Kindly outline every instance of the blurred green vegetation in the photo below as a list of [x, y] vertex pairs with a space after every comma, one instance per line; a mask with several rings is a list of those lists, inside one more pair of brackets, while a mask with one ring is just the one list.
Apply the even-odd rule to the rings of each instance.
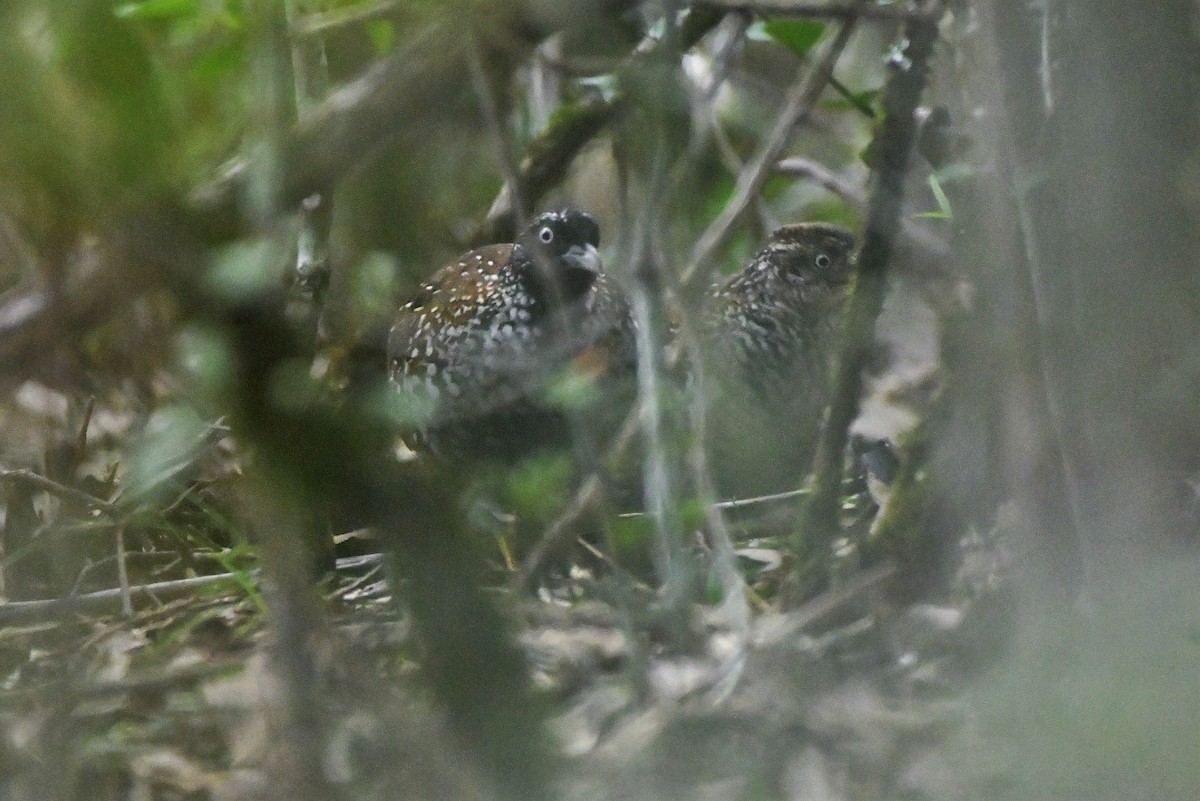
[[[680, 140], [663, 217], [673, 222], [655, 233], [670, 269], [683, 270], [691, 244], [732, 196], [736, 170], [752, 153], [781, 96], [829, 25], [781, 18], [751, 25], [744, 41], [721, 15], [692, 13], [685, 23], [694, 75], [673, 55], [652, 68], [629, 52], [654, 26], [630, 3], [584, 3], [567, 15], [547, 5], [465, 4], [460, 11], [437, 3], [293, 2], [87, 2], [16, 2], [5, 6], [0, 65], [7, 76], [4, 121], [0, 123], [0, 212], [34, 253], [41, 279], [56, 287], [78, 272], [79, 254], [127, 261], [91, 319], [112, 307], [116, 331], [64, 367], [73, 390], [132, 378], [149, 385], [159, 369], [184, 370], [212, 415], [221, 413], [233, 363], [221, 327], [199, 321], [176, 285], [203, 269], [202, 291], [233, 305], [267, 297], [288, 275], [299, 224], [289, 191], [305, 183], [325, 195], [333, 223], [323, 242], [334, 278], [321, 319], [323, 342], [345, 346], [385, 324], [397, 302], [437, 265], [469, 245], [504, 181], [492, 135], [465, 60], [480, 58], [504, 116], [504, 149], [533, 170], [524, 203], [540, 208], [570, 203], [590, 209], [601, 221], [609, 270], [628, 279], [626, 218], [632, 190], [621, 160], [636, 160], [648, 112], [661, 112]], [[736, 270], [775, 223], [815, 217], [850, 222], [857, 214], [835, 194], [774, 176], [719, 260], [720, 272]], [[797, 129], [795, 151], [817, 154], [852, 177], [866, 175], [854, 156], [869, 127], [861, 114], [830, 92], [814, 125]], [[865, 51], [848, 60], [839, 77], [853, 86], [879, 83], [877, 53]], [[133, 331], [115, 306], [134, 299], [157, 317], [153, 331]], [[178, 237], [178, 277], [147, 272], [146, 249], [159, 261], [172, 259], [165, 237]], [[374, 113], [382, 135], [363, 146], [341, 127]], [[143, 340], [177, 343], [140, 359], [135, 376], [121, 376]], [[279, 403], [304, 405], [304, 379], [276, 389]], [[266, 81], [268, 68], [290, 74], [295, 90]], [[527, 479], [511, 488], [523, 507], [531, 504]], [[371, 72], [403, 81], [385, 89], [371, 83]], [[333, 93], [325, 104], [305, 92], [322, 86]], [[371, 96], [363, 110], [347, 111], [364, 94]], [[263, 200], [272, 216], [260, 229]], [[563, 495], [544, 481], [547, 499]], [[35, 276], [9, 274], [9, 285]], [[230, 208], [243, 219], [229, 225]]]
[[[305, 653], [327, 607], [314, 588], [335, 555], [332, 536], [372, 527], [370, 545], [395, 555], [389, 594], [401, 597], [421, 644], [391, 655], [397, 664], [415, 658], [456, 731], [515, 798], [546, 797], [554, 764], [536, 732], [545, 696], [533, 691], [493, 597], [580, 492], [575, 455], [556, 454], [472, 474], [393, 455], [395, 432], [428, 410], [400, 407], [378, 367], [359, 388], [340, 359], [387, 326], [396, 305], [436, 268], [480, 241], [511, 239], [516, 221], [540, 209], [580, 205], [600, 220], [606, 268], [631, 285], [646, 264], [660, 270], [663, 330], [688, 317], [691, 294], [743, 266], [775, 226], [823, 219], [861, 229], [869, 170], [863, 159], [877, 125], [896, 19], [863, 19], [820, 99], [782, 151], [827, 169], [837, 186], [772, 170], [693, 286], [677, 286], [703, 233], [734, 199], [739, 177], [762, 149], [785, 98], [841, 23], [684, 6], [668, 21], [657, 5], [623, 1], [153, 0], [10, 0], [0, 5], [0, 380], [0, 467], [29, 469], [51, 484], [5, 483], [4, 593], [29, 600], [229, 573], [238, 600], [161, 626], [163, 651], [228, 616], [239, 638], [270, 620], [285, 653]], [[1046, 224], [1051, 266], [1041, 273], [1001, 244], [1050, 214], [1005, 221], [1014, 187], [961, 160], [974, 143], [948, 130], [949, 164], [919, 160], [907, 185], [913, 214], [964, 251], [975, 287], [936, 284], [928, 294], [956, 309], [951, 345], [979, 339], [951, 356], [949, 405], [984, 421], [936, 420], [920, 450], [960, 442], [969, 459], [910, 465], [884, 533], [870, 541], [868, 492], [848, 485], [849, 572], [881, 551], [927, 565], [930, 531], [955, 542], [970, 515], [927, 506], [957, 480], [961, 505], [994, 512], [993, 499], [1026, 492], [1040, 534], [1142, 531], [1130, 522], [1164, 487], [1140, 477], [1195, 468], [1196, 341], [1187, 325], [1139, 337], [1148, 318], [1195, 320], [1194, 248], [1151, 231], [1146, 220], [1175, 219], [1171, 232], [1200, 230], [1152, 205], [1173, 192], [1194, 199], [1194, 152], [1155, 172], [1120, 151], [1108, 156], [1137, 189], [1074, 183], [1092, 157], [1088, 137], [1117, 126], [1083, 113], [1111, 108], [1126, 124], [1179, 107], [1149, 98], [1127, 114], [1118, 101], [1143, 94], [1139, 87], [1112, 98], [1088, 95], [1063, 115], [1080, 143], [1066, 169], [1047, 158], [1018, 166], [1019, 189], [1064, 215], [1116, 197], [1138, 236], [1117, 243], [1113, 216], [1090, 228]], [[1186, 568], [1103, 577], [1120, 591], [1085, 614], [1056, 607], [1018, 645], [1018, 666], [991, 675], [970, 697], [973, 733], [953, 753], [993, 798], [1186, 796], [1199, 785], [1191, 765], [1196, 604]], [[655, 583], [655, 519], [638, 513], [639, 449], [610, 460], [610, 505], [576, 515], [564, 539], [594, 550], [598, 597], [624, 599]], [[792, 520], [769, 504], [759, 518], [728, 508], [740, 574], [764, 608], [777, 601], [782, 572], [794, 571], [806, 595], [828, 584], [824, 555], [786, 552]], [[683, 549], [708, 571], [694, 600], [715, 605], [732, 597], [711, 539], [708, 491], [686, 483], [671, 511]], [[1068, 479], [1038, 383], [1064, 364], [1076, 378], [1059, 399], [1067, 444], [1098, 443], [1111, 479], [1079, 502]], [[976, 127], [1003, 125], [972, 117], [992, 99], [944, 65], [935, 94]], [[311, 240], [332, 277], [319, 309], [295, 284], [301, 242]], [[312, 666], [300, 658], [290, 674], [292, 734], [321, 730], [305, 693]], [[19, 686], [38, 664], [35, 647], [0, 652], [5, 681]], [[684, 401], [667, 398], [668, 457], [685, 462]], [[1140, 317], [1126, 316], [1127, 273], [1174, 281], [1136, 298]], [[587, 382], [566, 379], [550, 393], [568, 411], [591, 401]], [[897, 406], [942, 400], [940, 378], [922, 374]], [[1073, 350], [1045, 362], [1034, 333], [1052, 345], [1069, 332]], [[309, 226], [300, 203], [317, 194], [330, 224]], [[1112, 419], [1143, 424], [1108, 443]], [[970, 42], [966, 12], [944, 31]], [[0, 791], [14, 756], [0, 744]], [[1072, 418], [1074, 400], [1096, 405], [1092, 417]], [[979, 474], [959, 467], [971, 459], [994, 460]], [[520, 178], [517, 193], [503, 194], [510, 166]], [[898, 261], [922, 268], [920, 249]], [[1143, 255], [1174, 241], [1161, 261]], [[1157, 414], [1124, 414], [1142, 403]], [[84, 622], [63, 629], [83, 638]]]
[[[5, 592], [25, 599], [229, 573], [246, 597], [238, 612], [244, 632], [268, 609], [281, 647], [280, 669], [294, 732], [317, 726], [305, 653], [317, 621], [313, 579], [332, 564], [331, 535], [370, 524], [383, 547], [397, 555], [396, 583], [424, 641], [423, 670], [453, 723], [496, 777], [523, 799], [544, 795], [549, 768], [534, 728], [541, 714], [501, 619], [479, 584], [501, 582], [566, 508], [581, 478], [569, 458], [555, 455], [503, 471], [461, 496], [468, 476], [388, 459], [396, 422], [410, 416], [373, 375], [359, 395], [340, 390], [338, 357], [378, 330], [421, 279], [480, 238], [510, 238], [515, 221], [538, 209], [577, 205], [598, 217], [609, 271], [631, 281], [629, 221], [648, 196], [650, 162], [667, 154], [654, 246], [665, 269], [682, 272], [695, 239], [731, 198], [735, 180], [827, 26], [780, 20], [746, 38], [738, 16], [691, 10], [675, 40], [654, 41], [668, 26], [638, 4], [595, 0], [575, 4], [232, 0], [14, 0], [0, 9], [0, 289], [56, 309], [4, 343], [10, 386], [46, 386], [48, 395], [4, 415], [1, 425], [21, 432], [22, 451], [4, 454], [5, 466], [30, 467], [52, 483], [48, 509], [37, 486], [6, 489]], [[854, 216], [836, 195], [776, 177], [720, 255], [719, 272], [732, 271], [775, 224], [815, 216], [845, 220]], [[855, 155], [868, 127], [861, 114], [830, 95], [815, 124], [796, 130], [794, 149], [834, 160], [853, 182], [866, 176]], [[589, 514], [582, 533], [648, 581], [655, 531], [642, 517], [612, 527]], [[296, 260], [312, 257], [329, 269], [332, 279], [320, 309], [297, 314]], [[867, 50], [848, 63], [842, 77], [854, 86], [878, 84], [877, 53]], [[589, 397], [587, 382], [567, 380], [551, 388], [555, 401], [572, 410]], [[682, 497], [679, 515], [689, 529], [703, 527], [707, 499]], [[506, 212], [498, 202], [508, 159], [523, 179]], [[205, 629], [206, 613], [166, 634], [163, 645]], [[303, 738], [283, 738], [309, 772], [317, 770]], [[301, 213], [300, 202], [320, 194], [321, 217]], [[726, 589], [714, 581], [704, 599], [718, 601]], [[628, 509], [631, 480], [617, 477]], [[270, 590], [259, 595], [257, 567]]]

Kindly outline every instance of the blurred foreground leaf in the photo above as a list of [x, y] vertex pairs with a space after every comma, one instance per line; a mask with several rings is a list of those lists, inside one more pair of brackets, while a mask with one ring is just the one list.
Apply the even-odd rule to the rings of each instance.
[[826, 27], [824, 23], [808, 20], [779, 19], [766, 21], [763, 25], [763, 29], [768, 36], [789, 49], [801, 58], [805, 58], [825, 32]]

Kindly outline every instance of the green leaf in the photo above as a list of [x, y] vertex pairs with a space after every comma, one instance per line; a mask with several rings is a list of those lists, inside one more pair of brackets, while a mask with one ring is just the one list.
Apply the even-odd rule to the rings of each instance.
[[552, 520], [570, 494], [572, 468], [570, 460], [566, 455], [548, 455], [523, 461], [509, 476], [507, 490], [515, 511], [520, 518], [543, 520]]
[[710, 502], [702, 498], [689, 498], [683, 500], [679, 506], [679, 517], [681, 526], [686, 530], [701, 530], [707, 525], [710, 514]]
[[576, 368], [572, 365], [555, 376], [545, 391], [545, 397], [553, 406], [563, 409], [580, 409], [597, 399], [597, 390], [594, 376], [588, 374], [585, 370]]
[[198, 0], [143, 0], [139, 2], [128, 2], [116, 6], [113, 12], [117, 18], [139, 20], [176, 18], [195, 14], [198, 10]]
[[190, 76], [207, 88], [219, 88], [224, 81], [231, 80], [238, 69], [242, 67], [244, 62], [245, 48], [238, 42], [223, 42], [212, 45], [198, 54], [190, 69]]
[[857, 110], [869, 119], [873, 119], [877, 116], [874, 104], [881, 95], [881, 91], [877, 89], [854, 92], [839, 81], [831, 75], [830, 84], [839, 97], [824, 102], [823, 105], [827, 108], [838, 110]]
[[780, 19], [764, 22], [764, 30], [771, 38], [790, 49], [801, 58], [806, 57], [813, 47], [820, 39], [826, 28], [825, 24], [811, 20]]
[[235, 369], [234, 357], [229, 344], [221, 333], [209, 327], [200, 325], [191, 325], [180, 332], [174, 344], [175, 358], [178, 367], [189, 379], [199, 398], [212, 401], [223, 398], [227, 391]]
[[647, 515], [632, 517], [621, 517], [610, 521], [609, 536], [616, 560], [623, 566], [648, 565], [648, 555], [650, 554], [655, 534], [653, 523]]
[[157, 410], [151, 414], [144, 431], [133, 449], [124, 491], [133, 498], [144, 499], [168, 492], [180, 475], [192, 467], [199, 452], [213, 424], [203, 419], [189, 406], [181, 403]]
[[852, 229], [856, 227], [861, 217], [840, 198], [834, 198], [826, 201], [817, 201], [806, 205], [803, 219], [833, 223]]
[[392, 22], [388, 20], [372, 20], [365, 25], [366, 32], [377, 55], [386, 55], [392, 50], [396, 37], [395, 28]]
[[390, 297], [391, 288], [396, 284], [399, 266], [395, 257], [384, 251], [370, 251], [351, 273], [352, 301], [356, 319], [369, 319], [390, 317], [390, 312], [394, 310]]
[[929, 186], [940, 208], [936, 211], [926, 212], [914, 215], [921, 218], [940, 219], [953, 219], [953, 214], [950, 202], [943, 189], [936, 175], [931, 174], [928, 179]]
[[244, 301], [263, 294], [278, 284], [285, 256], [276, 241], [264, 239], [235, 242], [216, 251], [206, 277], [209, 287], [227, 299], [235, 301]]

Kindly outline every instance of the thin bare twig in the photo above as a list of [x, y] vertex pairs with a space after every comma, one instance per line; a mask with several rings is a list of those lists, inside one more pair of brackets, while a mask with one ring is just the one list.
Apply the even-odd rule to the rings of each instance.
[[223, 660], [214, 663], [206, 662], [154, 672], [143, 675], [134, 675], [115, 680], [97, 681], [90, 676], [68, 690], [75, 698], [84, 699], [158, 690], [159, 691], [193, 686], [205, 680], [237, 672], [245, 668], [246, 662], [237, 658]]
[[[746, 592], [746, 583], [737, 567], [734, 539], [719, 504], [710, 504], [705, 509], [708, 526], [708, 537], [713, 556], [712, 562], [715, 574], [720, 578], [723, 594], [721, 609], [726, 622], [736, 635], [737, 653], [727, 662], [727, 670], [716, 695], [721, 696], [731, 692], [745, 665], [744, 655], [749, 638], [750, 624], [750, 609]], [[681, 321], [678, 336], [689, 359], [696, 390], [689, 402], [689, 412], [692, 422], [691, 438], [688, 455], [696, 488], [703, 497], [713, 497], [716, 493], [706, 449], [707, 425], [705, 403], [708, 396], [702, 358], [696, 333], [685, 316]]]
[[663, 403], [665, 394], [662, 340], [668, 328], [664, 314], [662, 271], [658, 270], [650, 242], [665, 207], [662, 201], [668, 173], [668, 156], [661, 128], [655, 137], [658, 143], [653, 154], [632, 242], [630, 261], [634, 266], [635, 286], [631, 298], [637, 334], [637, 356], [638, 406], [645, 447], [643, 458], [644, 501], [656, 531], [655, 565], [659, 580], [670, 600], [667, 605], [682, 604], [686, 582], [683, 534], [677, 508], [678, 476], [667, 456], [668, 450]]
[[121, 510], [113, 504], [82, 491], [59, 483], [28, 469], [0, 470], [0, 482], [18, 483], [47, 492], [55, 496], [102, 512], [111, 518], [118, 518]]
[[478, 99], [504, 181], [502, 195], [507, 197], [511, 206], [516, 229], [523, 229], [531, 208], [525, 202], [520, 173], [504, 128], [503, 120], [496, 95], [485, 71], [480, 54], [481, 48], [477, 45], [469, 49], [468, 57], [472, 87]]
[[717, 503], [713, 506], [724, 511], [732, 511], [755, 506], [773, 504], [806, 496], [810, 491], [805, 488], [750, 498], [729, 500]]
[[847, 604], [861, 598], [893, 577], [897, 571], [896, 565], [889, 561], [859, 572], [843, 585], [822, 594], [789, 614], [765, 618], [760, 624], [755, 638], [756, 644], [761, 645], [766, 643], [792, 640], [806, 628], [837, 611]]
[[[721, 509], [713, 503], [705, 506], [707, 542], [710, 549], [710, 571], [721, 584], [722, 596], [719, 614], [734, 634], [737, 647], [727, 663], [717, 696], [731, 691], [745, 663], [744, 655], [749, 636], [750, 611], [745, 581], [737, 567], [734, 540]], [[675, 323], [672, 336], [679, 356], [688, 362], [690, 388], [685, 410], [690, 425], [686, 433], [686, 463], [693, 487], [701, 498], [714, 498], [716, 494], [706, 448], [707, 442], [706, 373], [699, 345], [699, 340], [692, 318], [681, 310]], [[718, 29], [724, 38], [716, 37], [711, 78], [694, 93], [698, 124], [693, 127], [689, 153], [699, 153], [705, 127], [712, 131], [719, 145], [726, 143], [712, 102], [727, 78], [735, 53], [740, 49], [751, 21], [750, 14], [738, 13], [727, 17], [724, 25]], [[666, 298], [679, 298], [682, 293], [674, 269], [661, 269]], [[677, 185], [689, 170], [686, 164], [680, 164]], [[737, 155], [729, 148], [726, 158], [737, 162]], [[740, 173], [743, 167], [739, 162], [731, 172]]]
[[[470, 238], [475, 243], [506, 241], [511, 238], [515, 229], [512, 197], [508, 186], [516, 185], [524, 190], [524, 199], [531, 210], [548, 189], [560, 181], [573, 160], [583, 148], [625, 110], [620, 93], [611, 97], [589, 97], [558, 109], [548, 126], [528, 147], [520, 165], [519, 178], [515, 185], [506, 175], [506, 183], [492, 203], [485, 222]], [[689, 49], [721, 20], [721, 14], [699, 14], [692, 8], [685, 17], [681, 28], [678, 45], [681, 50]], [[611, 70], [618, 75], [623, 71], [638, 70], [663, 46], [663, 38], [650, 36], [645, 38]]]
[[83, 461], [85, 457], [87, 449], [87, 436], [93, 416], [95, 408], [95, 395], [89, 397], [84, 410], [84, 417], [80, 425], [76, 441], [76, 457], [77, 463]]
[[[42, 620], [48, 617], [71, 613], [101, 614], [121, 609], [123, 595], [127, 592], [131, 603], [157, 605], [167, 600], [189, 596], [199, 589], [223, 584], [241, 582], [241, 573], [222, 573], [137, 585], [130, 585], [126, 588], [118, 587], [66, 598], [26, 601], [16, 601], [0, 604], [0, 625]], [[337, 559], [337, 569], [344, 570], [382, 564], [384, 557], [381, 553]], [[259, 570], [246, 571], [253, 577], [258, 577]]]
[[[603, 130], [612, 119], [617, 109], [617, 104], [612, 100], [596, 97], [587, 97], [569, 105], [561, 106], [551, 120], [549, 126], [528, 145], [514, 184], [519, 187], [524, 201], [532, 208], [548, 190], [564, 177], [570, 164], [587, 143]], [[518, 227], [512, 193], [509, 189], [510, 179], [506, 176], [505, 185], [494, 200], [488, 212], [486, 220], [471, 236], [471, 241], [475, 243], [510, 241]]]
[[[71, 598], [10, 602], [0, 605], [0, 624], [9, 624], [43, 619], [47, 617], [74, 612], [85, 612], [97, 614], [120, 610], [124, 590], [118, 587], [77, 596]], [[219, 575], [192, 577], [143, 585], [133, 585], [129, 587], [130, 598], [136, 602], [158, 603], [162, 600], [183, 597], [202, 587], [234, 581], [234, 574], [217, 574]]]
[[319, 36], [343, 27], [359, 24], [384, 17], [398, 10], [402, 4], [397, 0], [377, 0], [346, 9], [338, 9], [325, 12], [312, 13], [299, 16], [290, 23], [290, 35], [296, 38], [306, 38]]
[[[682, 641], [689, 631], [688, 615], [698, 574], [689, 547], [679, 505], [684, 471], [677, 448], [682, 433], [668, 412], [669, 384], [663, 348], [670, 327], [665, 306], [675, 275], [658, 234], [665, 227], [672, 169], [685, 154], [665, 112], [672, 102], [669, 81], [639, 82], [627, 73], [621, 80], [642, 104], [640, 136], [648, 136], [653, 144], [643, 150], [620, 143], [627, 159], [625, 168], [636, 170], [638, 193], [636, 215], [632, 222], [628, 257], [634, 281], [631, 302], [636, 328], [638, 401], [643, 439], [643, 498], [655, 531], [654, 564], [669, 633]], [[668, 3], [664, 15], [665, 26], [659, 43], [647, 57], [651, 70], [673, 69], [686, 48], [674, 5]]]
[[[868, 206], [868, 196], [865, 189], [850, 183], [834, 173], [825, 166], [806, 158], [787, 158], [776, 163], [775, 171], [788, 175], [807, 178], [834, 194], [858, 212], [865, 214]], [[902, 243], [923, 257], [916, 264], [943, 263], [951, 256], [947, 242], [925, 225], [906, 217], [901, 220], [900, 236]]]
[[361, 576], [354, 579], [347, 585], [339, 587], [327, 596], [327, 599], [338, 598], [344, 598], [349, 594], [368, 582], [374, 579], [378, 579], [382, 580], [383, 569], [382, 564], [376, 564]]
[[303, 18], [296, 6], [296, 0], [287, 0], [284, 5], [290, 36], [291, 61], [294, 93], [297, 116], [302, 117], [308, 110], [321, 102], [329, 92], [329, 73], [323, 37], [316, 36], [306, 39], [296, 34], [296, 21]]
[[[740, 510], [762, 505], [770, 505], [784, 502], [807, 496], [811, 492], [807, 487], [768, 495], [740, 499], [735, 499], [717, 502], [709, 505], [709, 510], [718, 510], [724, 512]], [[617, 519], [636, 519], [645, 517], [646, 513], [642, 511], [634, 511], [617, 515]]]
[[743, 47], [746, 35], [753, 20], [751, 15], [746, 13], [736, 13], [727, 16], [723, 24], [717, 27], [714, 37], [710, 71], [707, 82], [699, 87], [701, 96], [711, 109], [711, 104], [727, 79], [737, 55]]
[[685, 287], [707, 271], [720, 248], [724, 246], [730, 237], [736, 224], [752, 201], [757, 197], [768, 178], [772, 167], [779, 159], [790, 140], [795, 127], [809, 114], [827, 85], [837, 61], [848, 42], [855, 25], [855, 20], [851, 17], [841, 24], [836, 34], [827, 41], [814, 66], [789, 89], [784, 106], [771, 133], [756, 156], [739, 175], [734, 194], [719, 216], [712, 222], [699, 239], [693, 251], [689, 266], [681, 274], [680, 283]]
[[602, 487], [600, 478], [595, 474], [590, 474], [577, 491], [566, 508], [547, 529], [528, 556], [524, 559], [511, 584], [514, 590], [526, 590], [531, 588], [533, 580], [546, 563], [550, 555], [563, 546], [564, 543], [574, 536], [572, 529], [575, 523], [599, 500]]
[[133, 618], [133, 609], [128, 573], [124, 538], [125, 526], [120, 524], [116, 529], [116, 558], [122, 613], [127, 618]]

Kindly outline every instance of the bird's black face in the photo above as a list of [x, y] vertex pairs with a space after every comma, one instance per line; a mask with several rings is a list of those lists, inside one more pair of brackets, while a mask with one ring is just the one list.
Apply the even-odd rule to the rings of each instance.
[[852, 256], [855, 245], [854, 237], [850, 232], [838, 226], [821, 223], [803, 223], [783, 227], [774, 232], [762, 254], [777, 269], [784, 280], [795, 281], [811, 289], [826, 287], [833, 289], [844, 287], [849, 281], [853, 273]]
[[599, 227], [587, 213], [574, 209], [565, 209], [558, 212], [545, 213], [536, 217], [517, 242], [532, 256], [536, 269], [534, 274], [540, 277], [539, 284], [550, 284], [566, 303], [572, 301], [586, 293], [602, 270], [602, 263], [597, 249], [599, 244]]

